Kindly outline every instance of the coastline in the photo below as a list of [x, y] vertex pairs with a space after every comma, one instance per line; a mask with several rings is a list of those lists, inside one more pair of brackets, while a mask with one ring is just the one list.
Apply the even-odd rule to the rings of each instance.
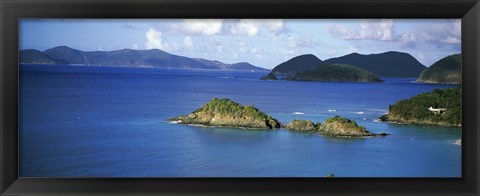
[[462, 127], [461, 124], [457, 125], [453, 125], [445, 123], [434, 123], [426, 121], [409, 121], [401, 120], [395, 119], [397, 120], [392, 120], [384, 118], [383, 117], [387, 115], [385, 115], [378, 118], [379, 121], [382, 122], [394, 124], [411, 125], [421, 125], [432, 126], [451, 127], [460, 128]]

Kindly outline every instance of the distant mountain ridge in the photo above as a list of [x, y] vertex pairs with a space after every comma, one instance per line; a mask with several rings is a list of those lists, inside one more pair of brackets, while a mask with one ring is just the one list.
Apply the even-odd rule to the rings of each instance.
[[222, 62], [203, 59], [197, 59], [171, 54], [161, 50], [156, 49], [146, 50], [142, 50], [124, 49], [112, 51], [83, 51], [64, 46], [53, 47], [42, 52], [37, 50], [29, 49], [20, 51], [20, 63], [43, 64], [62, 64], [85, 65], [97, 65], [120, 66], [143, 67], [169, 68], [182, 69], [214, 69], [237, 70], [244, 70], [264, 71], [268, 70], [245, 62], [230, 64], [222, 63]]
[[53, 58], [40, 51], [33, 49], [28, 49], [26, 50], [21, 50], [19, 54], [20, 62], [25, 62], [35, 64], [60, 64], [67, 63], [67, 62], [56, 59]]
[[382, 53], [363, 55], [365, 54], [352, 53], [344, 56], [328, 59], [324, 62], [332, 63], [349, 64], [369, 71], [380, 77], [399, 78], [404, 77], [418, 78], [421, 72], [427, 68], [412, 56], [407, 53], [392, 51]]
[[340, 82], [384, 82], [370, 71], [351, 65], [343, 64], [328, 63], [311, 54], [307, 54], [294, 57], [278, 65], [268, 74], [260, 78], [263, 80], [277, 80], [277, 76], [287, 80], [306, 81]]

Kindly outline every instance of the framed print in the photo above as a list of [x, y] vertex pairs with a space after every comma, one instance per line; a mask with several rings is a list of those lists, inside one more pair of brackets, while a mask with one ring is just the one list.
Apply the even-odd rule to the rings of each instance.
[[178, 2], [162, 1], [2, 1], [1, 106], [1, 192], [6, 195], [93, 194], [293, 194], [297, 193], [337, 195], [347, 194], [426, 195], [478, 195], [478, 137], [479, 3], [473, 1], [340, 1], [336, 2], [320, 1], [290, 2], [286, 1], [182, 1]]

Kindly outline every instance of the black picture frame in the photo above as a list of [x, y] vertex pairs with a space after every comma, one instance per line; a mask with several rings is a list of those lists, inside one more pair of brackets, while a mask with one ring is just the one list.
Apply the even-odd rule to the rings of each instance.
[[[158, 1], [144, 0], [111, 1], [107, 0], [0, 0], [0, 52], [0, 165], [0, 195], [7, 195], [128, 195], [145, 195], [150, 194], [169, 195], [173, 194], [188, 195], [330, 195], [479, 195], [479, 161], [479, 114], [480, 38], [480, 4], [478, 0], [305, 0], [298, 1], [264, 0], [199, 0], [162, 0]], [[18, 178], [18, 18], [462, 18], [462, 43], [463, 83], [462, 114], [463, 118], [462, 147], [462, 178], [457, 179], [453, 178]]]

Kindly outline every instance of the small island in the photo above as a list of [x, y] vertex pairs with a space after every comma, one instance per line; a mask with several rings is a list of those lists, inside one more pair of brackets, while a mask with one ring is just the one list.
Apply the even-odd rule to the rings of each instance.
[[295, 119], [286, 125], [282, 125], [279, 121], [266, 114], [253, 106], [244, 106], [226, 98], [214, 98], [192, 113], [185, 116], [180, 116], [169, 119], [166, 121], [179, 124], [200, 125], [214, 127], [229, 127], [251, 129], [275, 129], [284, 128], [293, 132], [316, 133], [326, 136], [331, 137], [364, 138], [378, 136], [384, 136], [389, 134], [383, 133], [377, 134], [367, 131], [365, 127], [357, 125], [355, 121], [337, 116], [327, 119], [322, 125], [320, 122], [314, 123], [310, 120], [301, 120]]
[[186, 116], [180, 116], [169, 119], [166, 121], [182, 124], [189, 124], [209, 126], [230, 127], [256, 129], [276, 129], [280, 128], [280, 122], [261, 111], [253, 106], [243, 106], [229, 99], [223, 98], [224, 99], [215, 98], [190, 114]]
[[300, 120], [296, 119], [292, 121], [285, 126], [286, 129], [297, 132], [318, 132], [318, 128], [320, 124], [321, 123], [317, 123], [315, 124], [310, 120]]
[[381, 116], [379, 120], [391, 122], [411, 124], [419, 124], [443, 126], [448, 126], [461, 127], [461, 113], [461, 87], [459, 86], [455, 88], [443, 89], [436, 89], [430, 92], [417, 95], [409, 99], [401, 100], [394, 104], [389, 106], [389, 110], [388, 114]]
[[377, 134], [370, 132], [364, 127], [357, 124], [356, 121], [345, 118], [339, 117], [340, 116], [335, 116], [333, 117], [328, 119], [319, 127], [320, 133], [321, 134], [326, 136], [339, 137], [365, 137], [384, 136], [389, 135], [386, 133], [381, 133]]
[[367, 131], [365, 127], [358, 125], [355, 121], [345, 118], [339, 116], [335, 116], [328, 119], [322, 124], [318, 122], [315, 124], [309, 120], [294, 120], [284, 127], [291, 131], [298, 132], [303, 132], [318, 133], [324, 136], [331, 137], [361, 138], [373, 137], [378, 136], [385, 136], [389, 134], [385, 133], [381, 133], [377, 134]]
[[323, 63], [316, 66], [318, 67], [312, 70], [302, 71], [295, 74], [286, 78], [287, 80], [306, 81], [314, 81], [337, 82], [384, 82], [372, 73], [364, 69], [359, 68], [352, 65], [342, 64], [333, 64]]

